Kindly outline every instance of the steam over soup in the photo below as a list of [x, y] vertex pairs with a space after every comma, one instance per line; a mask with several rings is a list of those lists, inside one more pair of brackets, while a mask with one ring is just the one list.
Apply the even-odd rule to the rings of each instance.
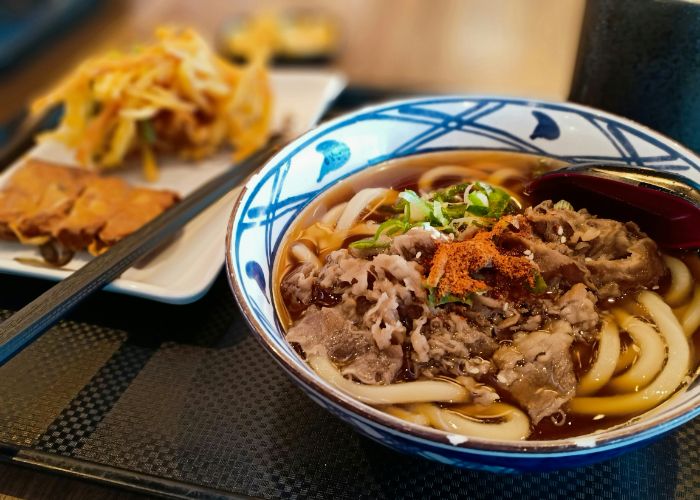
[[453, 152], [422, 155], [381, 164], [338, 184], [307, 207], [291, 228], [276, 262], [275, 301], [289, 341], [321, 377], [359, 400], [405, 420], [456, 433], [498, 439], [553, 439], [583, 434], [622, 423], [659, 405], [689, 382], [692, 371], [698, 364], [692, 338], [700, 323], [699, 261], [696, 253], [668, 256], [633, 222], [596, 218], [583, 207], [574, 207], [565, 200], [549, 200], [532, 207], [522, 189], [537, 172], [559, 166], [554, 160], [520, 154], [488, 152]]

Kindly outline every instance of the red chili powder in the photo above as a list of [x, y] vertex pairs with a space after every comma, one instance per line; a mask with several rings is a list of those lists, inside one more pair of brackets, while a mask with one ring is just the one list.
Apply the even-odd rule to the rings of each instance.
[[487, 267], [514, 283], [526, 283], [533, 287], [535, 286], [535, 273], [538, 269], [535, 263], [525, 257], [509, 255], [503, 252], [494, 244], [493, 239], [508, 229], [511, 225], [522, 233], [530, 230], [523, 218], [518, 218], [517, 223], [512, 224], [516, 216], [504, 216], [496, 223], [491, 230], [478, 232], [472, 239], [464, 241], [439, 243], [431, 264], [430, 272], [427, 279], [427, 284], [432, 287], [437, 287], [438, 296], [450, 295], [465, 296], [473, 292], [483, 292], [490, 288], [484, 281], [474, 278], [474, 274]]

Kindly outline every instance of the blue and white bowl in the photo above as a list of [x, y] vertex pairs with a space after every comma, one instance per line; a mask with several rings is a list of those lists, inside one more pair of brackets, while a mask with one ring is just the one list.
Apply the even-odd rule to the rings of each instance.
[[459, 436], [402, 421], [353, 399], [320, 379], [287, 343], [274, 309], [270, 280], [277, 251], [292, 220], [315, 196], [356, 172], [389, 159], [428, 152], [458, 149], [486, 149], [531, 153], [568, 161], [613, 161], [675, 172], [700, 183], [700, 159], [686, 148], [636, 123], [594, 109], [571, 104], [496, 97], [443, 96], [397, 101], [366, 108], [330, 121], [300, 137], [279, 152], [250, 179], [234, 208], [227, 233], [227, 266], [233, 292], [258, 339], [310, 398], [369, 437], [392, 448], [456, 466], [502, 472], [545, 470], [582, 465], [610, 458], [648, 443], [700, 414], [700, 384], [626, 426], [582, 437], [560, 440], [511, 442]]

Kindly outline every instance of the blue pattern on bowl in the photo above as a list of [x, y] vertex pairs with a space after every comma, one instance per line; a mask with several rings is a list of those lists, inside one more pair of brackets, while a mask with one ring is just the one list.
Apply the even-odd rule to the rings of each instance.
[[498, 442], [472, 438], [464, 442], [443, 432], [406, 423], [355, 401], [319, 379], [286, 342], [273, 308], [270, 279], [276, 254], [283, 236], [291, 221], [312, 199], [329, 186], [369, 166], [393, 158], [435, 151], [461, 149], [488, 149], [537, 154], [567, 161], [613, 161], [671, 171], [700, 182], [700, 160], [692, 153], [676, 143], [640, 125], [606, 113], [577, 105], [507, 98], [468, 97], [433, 97], [395, 102], [364, 109], [326, 123], [295, 140], [267, 163], [248, 183], [232, 214], [227, 243], [227, 264], [232, 287], [248, 321], [262, 343], [313, 400], [369, 437], [395, 449], [458, 466], [501, 472], [544, 470], [581, 465], [609, 458], [647, 443], [700, 413], [700, 387], [696, 387], [655, 414], [636, 423], [592, 437], [544, 442]]

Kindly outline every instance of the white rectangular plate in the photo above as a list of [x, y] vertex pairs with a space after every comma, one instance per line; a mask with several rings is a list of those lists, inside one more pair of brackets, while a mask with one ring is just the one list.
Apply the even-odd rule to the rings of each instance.
[[[228, 217], [240, 189], [235, 189], [185, 226], [174, 240], [153, 258], [126, 271], [121, 277], [107, 286], [107, 290], [175, 304], [191, 303], [206, 293], [224, 263], [224, 244]], [[273, 129], [278, 129], [287, 122], [293, 135], [298, 135], [314, 125], [330, 103], [344, 87], [344, 79], [337, 73], [315, 71], [289, 70], [273, 72], [271, 77], [274, 97]], [[144, 182], [138, 160], [112, 172], [135, 185], [173, 190], [185, 196], [197, 187], [231, 166], [230, 153], [223, 153], [196, 163], [173, 159], [160, 159], [160, 179], [154, 183]], [[21, 263], [16, 258], [42, 260], [38, 250], [15, 242], [0, 241], [0, 272], [59, 281], [86, 263], [92, 257], [86, 253], [78, 253], [62, 270]], [[72, 151], [57, 142], [46, 141], [36, 147], [0, 175], [0, 187], [20, 167], [26, 157], [67, 164], [75, 164]]]

